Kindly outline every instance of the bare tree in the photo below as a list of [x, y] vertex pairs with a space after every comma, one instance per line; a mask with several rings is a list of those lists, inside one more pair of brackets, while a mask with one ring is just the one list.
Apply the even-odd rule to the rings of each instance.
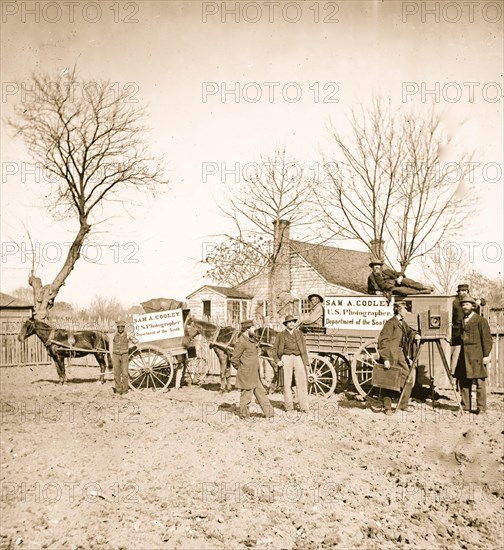
[[326, 229], [338, 237], [360, 241], [374, 253], [392, 265], [398, 262], [402, 272], [416, 258], [431, 250], [437, 243], [457, 234], [468, 211], [474, 211], [475, 195], [463, 190], [464, 180], [474, 164], [466, 154], [459, 155], [451, 162], [444, 162], [452, 137], [443, 135], [439, 119], [432, 112], [427, 118], [396, 112], [377, 99], [369, 111], [353, 112], [351, 122], [352, 133], [350, 137], [331, 127], [331, 137], [336, 151], [324, 159], [326, 176], [316, 193]]
[[205, 260], [209, 267], [205, 275], [216, 283], [228, 286], [234, 286], [256, 274], [265, 267], [271, 256], [271, 241], [260, 236], [255, 238], [251, 238], [246, 244], [233, 239], [228, 239], [217, 246], [209, 253]]
[[96, 295], [89, 306], [85, 311], [86, 314], [89, 319], [94, 321], [102, 319], [116, 320], [124, 316], [125, 312], [125, 308], [116, 297], [107, 298], [100, 295]]
[[315, 182], [304, 166], [288, 156], [285, 150], [276, 150], [273, 156], [262, 156], [259, 164], [251, 165], [243, 175], [244, 182], [230, 195], [227, 206], [220, 208], [224, 215], [232, 220], [236, 228], [236, 234], [225, 236], [243, 246], [251, 248], [251, 252], [257, 257], [264, 255], [264, 250], [257, 246], [260, 235], [274, 244], [265, 264], [269, 275], [269, 292], [273, 318], [277, 319], [278, 315], [276, 303], [280, 294], [291, 290], [281, 281], [280, 268], [284, 261], [285, 249], [284, 230], [286, 225], [279, 222], [290, 222], [289, 227], [300, 229], [309, 226], [313, 221], [312, 210], [310, 202]]
[[146, 109], [131, 100], [127, 86], [122, 91], [108, 81], [78, 81], [75, 72], [67, 77], [51, 78], [49, 74], [33, 75], [30, 88], [36, 92], [16, 106], [14, 116], [6, 121], [24, 141], [31, 156], [49, 175], [47, 198], [49, 211], [56, 219], [69, 218], [78, 223], [76, 234], [61, 268], [51, 283], [44, 285], [33, 268], [28, 281], [34, 292], [36, 318], [46, 319], [56, 296], [80, 257], [81, 249], [95, 224], [105, 220], [105, 207], [110, 200], [126, 203], [129, 191], [143, 189], [155, 192], [165, 182], [159, 160], [150, 156], [144, 143]]
[[422, 266], [423, 274], [428, 281], [434, 286], [436, 290], [443, 294], [450, 295], [454, 294], [458, 285], [464, 282], [469, 269], [466, 257], [454, 243], [438, 243], [433, 251], [422, 258]]

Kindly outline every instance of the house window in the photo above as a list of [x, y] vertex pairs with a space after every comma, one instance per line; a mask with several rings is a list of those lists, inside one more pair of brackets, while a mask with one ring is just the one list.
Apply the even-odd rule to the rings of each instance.
[[227, 302], [227, 323], [233, 325], [237, 325], [243, 321], [247, 319], [248, 305], [247, 301], [245, 300], [229, 299]]
[[301, 310], [301, 314], [308, 314], [310, 311], [310, 305], [308, 300], [306, 299], [302, 299], [301, 301], [300, 299]]
[[203, 300], [203, 316], [206, 317], [210, 318], [211, 316], [211, 301], [209, 300]]

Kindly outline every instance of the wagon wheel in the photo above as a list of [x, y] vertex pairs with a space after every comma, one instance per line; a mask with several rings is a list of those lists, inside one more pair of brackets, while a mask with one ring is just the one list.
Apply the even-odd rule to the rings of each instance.
[[205, 382], [209, 369], [209, 365], [206, 359], [202, 357], [195, 357], [187, 360], [186, 365], [186, 375], [188, 379], [190, 384], [194, 384], [201, 385]]
[[376, 360], [377, 344], [374, 340], [362, 345], [352, 358], [351, 369], [352, 380], [355, 388], [359, 394], [369, 400], [376, 400], [379, 389], [372, 385], [372, 379], [373, 369], [377, 362]]
[[335, 354], [331, 354], [330, 359], [333, 366], [336, 372], [337, 379], [337, 383], [340, 388], [344, 389], [348, 388], [351, 381], [351, 365], [349, 361], [346, 356], [336, 353]]
[[337, 382], [337, 375], [334, 367], [328, 358], [323, 356], [310, 354], [310, 364], [308, 370], [308, 393], [316, 395], [320, 395], [328, 398], [335, 390]]
[[150, 345], [138, 346], [129, 356], [129, 385], [132, 389], [137, 390], [149, 389], [158, 390], [167, 388], [172, 380], [174, 371], [172, 359], [170, 355], [158, 347]]

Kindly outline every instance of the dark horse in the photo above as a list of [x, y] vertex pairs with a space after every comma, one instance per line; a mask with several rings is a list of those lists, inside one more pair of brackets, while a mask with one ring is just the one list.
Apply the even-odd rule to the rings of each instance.
[[[220, 391], [230, 391], [232, 388], [230, 380], [231, 374], [231, 364], [230, 360], [233, 348], [240, 334], [239, 330], [231, 326], [220, 327], [207, 321], [191, 318], [190, 323], [190, 328], [200, 334], [210, 343], [210, 347], [216, 354], [219, 360], [220, 366], [220, 379], [221, 377]], [[264, 327], [256, 330], [256, 339], [261, 351], [261, 355], [267, 359], [273, 369], [274, 375], [270, 388], [273, 392], [277, 387], [278, 383], [278, 369], [274, 360], [273, 361], [272, 345], [278, 332], [270, 328]]]
[[60, 384], [64, 384], [66, 380], [65, 364], [64, 362], [65, 358], [81, 357], [90, 354], [94, 355], [100, 367], [100, 379], [101, 383], [105, 383], [104, 374], [108, 365], [110, 369], [109, 352], [109, 341], [106, 335], [102, 332], [89, 330], [74, 332], [55, 328], [44, 322], [30, 317], [22, 326], [18, 336], [19, 341], [23, 342], [28, 337], [35, 333], [42, 342], [43, 342], [49, 355], [54, 360], [59, 378]]

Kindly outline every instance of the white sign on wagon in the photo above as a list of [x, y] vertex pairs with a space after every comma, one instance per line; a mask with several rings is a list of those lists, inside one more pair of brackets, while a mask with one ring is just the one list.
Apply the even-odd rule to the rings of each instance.
[[141, 342], [146, 342], [170, 338], [184, 337], [184, 329], [182, 309], [175, 309], [158, 312], [133, 315], [134, 329], [136, 338]]
[[388, 304], [386, 299], [380, 296], [362, 295], [364, 296], [344, 296], [326, 297], [324, 301], [325, 313], [325, 328], [330, 329], [343, 330], [347, 329], [360, 330], [373, 330], [380, 331], [386, 321], [393, 316], [393, 309], [392, 304]]

